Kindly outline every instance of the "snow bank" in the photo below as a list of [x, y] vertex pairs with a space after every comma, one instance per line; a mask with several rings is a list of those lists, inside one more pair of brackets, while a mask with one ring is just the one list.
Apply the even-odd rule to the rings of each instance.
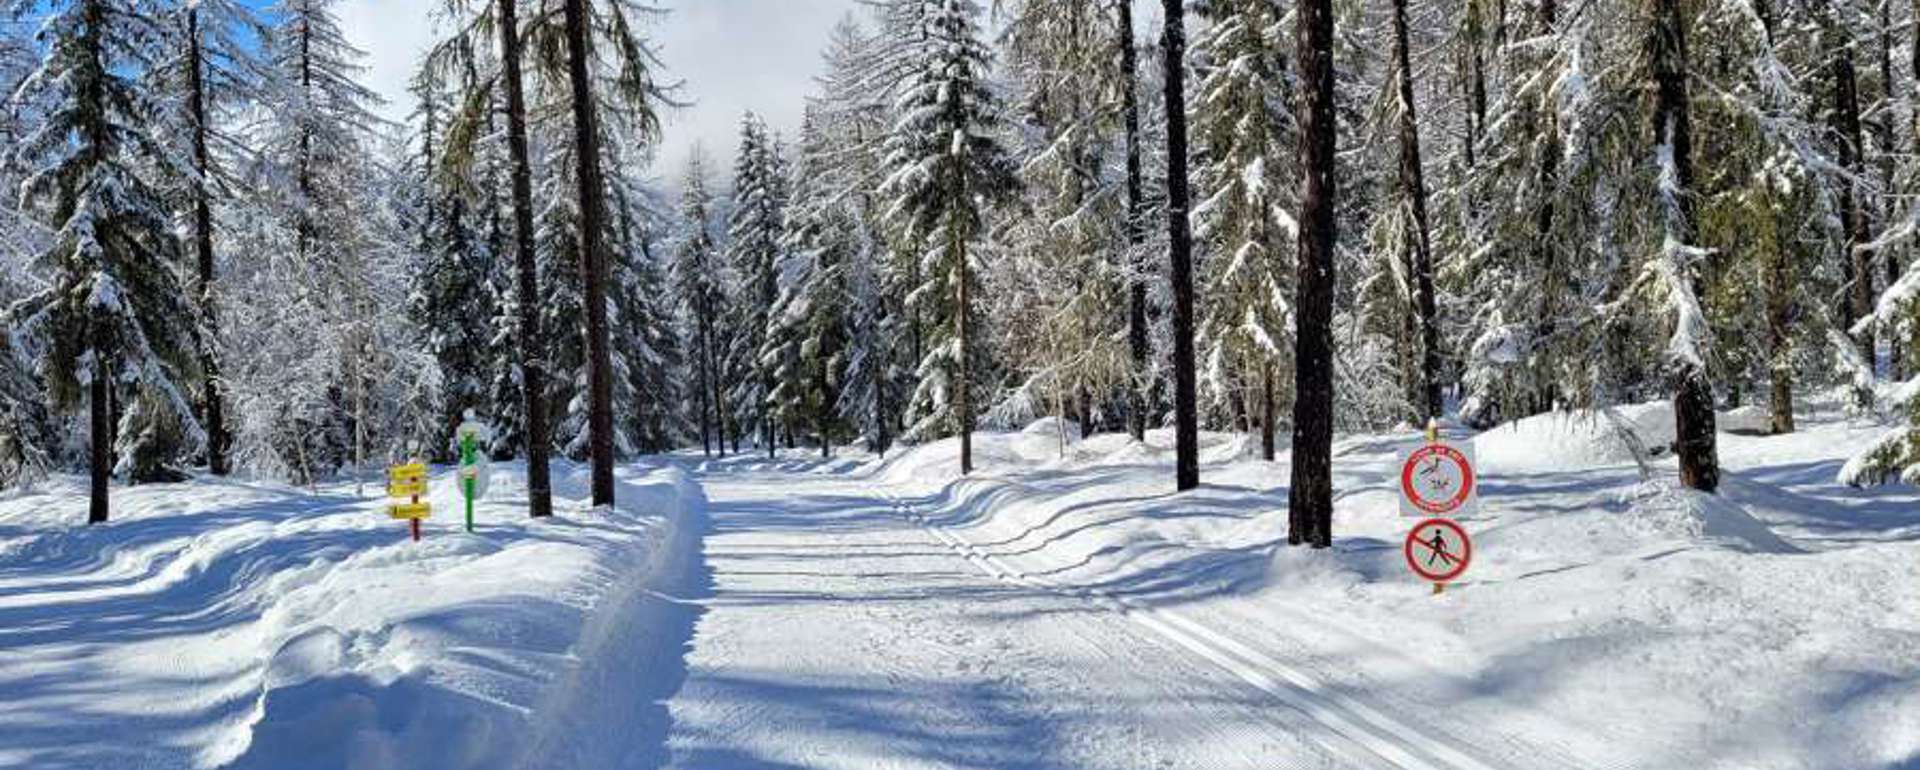
[[1330, 689], [1355, 694], [1380, 713], [1462, 738], [1511, 767], [1910, 768], [1920, 764], [1920, 505], [1911, 491], [1848, 489], [1833, 482], [1833, 471], [1874, 428], [1805, 414], [1797, 435], [1722, 435], [1723, 491], [1715, 497], [1677, 488], [1670, 459], [1656, 461], [1644, 482], [1631, 446], [1663, 447], [1672, 440], [1672, 409], [1659, 403], [1618, 408], [1619, 426], [1600, 414], [1556, 414], [1522, 420], [1478, 435], [1483, 509], [1464, 523], [1476, 543], [1470, 573], [1439, 597], [1407, 572], [1399, 548], [1409, 521], [1396, 514], [1388, 465], [1413, 434], [1344, 437], [1335, 445], [1336, 543], [1329, 551], [1286, 548], [1286, 465], [1242, 460], [1246, 437], [1208, 435], [1200, 489], [1173, 493], [1171, 437], [1153, 431], [1145, 445], [1111, 434], [1086, 437], [1066, 459], [1024, 464], [1001, 447], [1017, 434], [977, 434], [989, 462], [968, 479], [957, 479], [953, 448], [939, 443], [912, 449], [880, 475], [933, 524], [1003, 570], [1147, 607], [1175, 609], [1192, 626], [1285, 660], [1289, 669]]
[[1506, 423], [1482, 433], [1474, 440], [1479, 462], [1490, 472], [1537, 472], [1635, 463], [1637, 450], [1652, 456], [1665, 455], [1675, 438], [1674, 414], [1671, 403], [1662, 401], [1616, 407], [1610, 410], [1576, 410], [1551, 412]]
[[118, 518], [105, 526], [77, 528], [76, 484], [0, 503], [0, 647], [16, 653], [0, 661], [0, 765], [275, 768], [500, 768], [520, 766], [539, 736], [531, 727], [590, 660], [591, 623], [625, 602], [704, 503], [699, 489], [671, 467], [623, 472], [616, 510], [588, 508], [584, 470], [561, 464], [556, 469], [556, 518], [536, 523], [526, 518], [523, 477], [511, 467], [498, 474], [491, 499], [477, 507], [478, 534], [461, 533], [452, 484], [442, 477], [433, 490], [436, 516], [421, 543], [408, 542], [404, 524], [386, 519], [382, 501], [355, 497], [351, 485], [323, 488], [318, 496], [275, 486], [209, 480], [120, 492]]

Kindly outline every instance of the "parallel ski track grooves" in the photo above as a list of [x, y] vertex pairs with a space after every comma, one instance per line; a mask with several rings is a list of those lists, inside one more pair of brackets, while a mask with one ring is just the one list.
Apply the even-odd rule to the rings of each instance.
[[[1332, 735], [1308, 735], [1331, 753], [1365, 767], [1380, 767], [1382, 762], [1402, 770], [1493, 770], [1497, 768], [1321, 683], [1305, 673], [1231, 637], [1172, 610], [1156, 607], [1102, 590], [1071, 587], [1025, 573], [953, 532], [931, 522], [910, 503], [885, 487], [875, 486], [902, 516], [924, 529], [988, 576], [1064, 596], [1077, 598], [1133, 621], [1165, 641], [1189, 651], [1307, 717]], [[1297, 727], [1270, 716], [1267, 721], [1287, 731]]]

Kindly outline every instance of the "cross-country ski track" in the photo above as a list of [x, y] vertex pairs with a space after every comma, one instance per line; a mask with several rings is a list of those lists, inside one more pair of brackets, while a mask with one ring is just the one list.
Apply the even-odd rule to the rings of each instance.
[[1449, 705], [1355, 691], [1319, 674], [1308, 643], [1279, 636], [1249, 637], [1230, 615], [1205, 616], [1162, 605], [1153, 593], [1079, 585], [1050, 577], [1042, 549], [1022, 557], [973, 541], [954, 523], [970, 514], [945, 490], [919, 495], [851, 466], [743, 459], [704, 464], [697, 474], [711, 505], [704, 557], [714, 581], [692, 643], [686, 683], [670, 704], [672, 766], [688, 768], [1047, 768], [1108, 767], [1301, 768], [1404, 768], [1408, 770], [1492, 770], [1527, 767], [1585, 767], [1557, 747], [1523, 744], [1484, 723], [1475, 729], [1420, 718], [1420, 710], [1446, 715]]

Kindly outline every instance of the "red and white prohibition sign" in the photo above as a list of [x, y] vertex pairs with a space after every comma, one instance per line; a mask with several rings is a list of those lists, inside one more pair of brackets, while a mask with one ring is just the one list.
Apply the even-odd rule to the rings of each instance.
[[1471, 506], [1476, 496], [1476, 478], [1470, 457], [1459, 449], [1446, 443], [1434, 442], [1413, 449], [1403, 462], [1400, 475], [1403, 509], [1406, 513], [1418, 515], [1454, 515]]
[[1435, 518], [1424, 520], [1415, 525], [1409, 533], [1404, 545], [1404, 553], [1409, 566], [1415, 574], [1431, 582], [1444, 583], [1452, 581], [1465, 572], [1471, 562], [1472, 552], [1471, 540], [1463, 528], [1451, 520]]

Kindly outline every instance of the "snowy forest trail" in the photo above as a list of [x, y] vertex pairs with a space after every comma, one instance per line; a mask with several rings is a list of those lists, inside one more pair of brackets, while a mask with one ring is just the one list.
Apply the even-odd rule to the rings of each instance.
[[1239, 639], [1175, 610], [1022, 571], [943, 526], [922, 507], [933, 502], [843, 466], [742, 459], [699, 466], [712, 514], [703, 554], [713, 582], [689, 652], [687, 681], [670, 705], [672, 766], [750, 768], [1060, 768], [1089, 767], [1322, 768], [1343, 767], [1478, 770], [1510, 766], [1468, 752], [1459, 736], [1437, 738]]

